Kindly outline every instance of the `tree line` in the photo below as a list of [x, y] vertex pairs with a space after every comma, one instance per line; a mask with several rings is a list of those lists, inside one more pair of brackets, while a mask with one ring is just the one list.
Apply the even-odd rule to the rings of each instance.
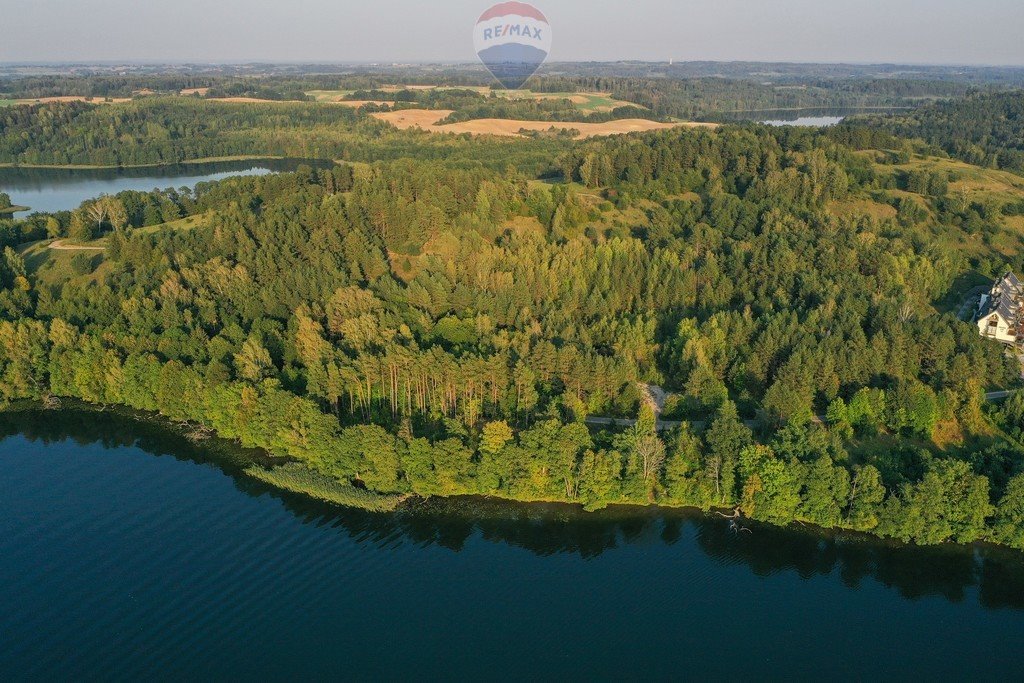
[[[986, 385], [1011, 383], [1019, 370], [972, 327], [933, 307], [980, 258], [945, 247], [968, 235], [965, 214], [943, 209], [951, 199], [941, 177], [897, 180], [928, 211], [914, 220], [860, 212], [855, 202], [885, 192], [892, 177], [828, 133], [751, 127], [669, 131], [548, 147], [556, 176], [538, 181], [530, 159], [503, 169], [426, 158], [231, 179], [188, 193], [125, 194], [90, 202], [77, 214], [105, 236], [104, 272], [49, 285], [37, 279], [15, 249], [5, 249], [0, 290], [0, 390], [5, 398], [73, 396], [100, 403], [118, 403], [208, 425], [227, 437], [297, 459], [324, 475], [386, 494], [482, 493], [526, 500], [565, 500], [593, 507], [620, 502], [732, 507], [777, 524], [797, 520], [867, 531], [924, 543], [985, 538], [1020, 545], [1021, 449], [1012, 433], [1016, 413], [990, 418], [981, 402]], [[660, 438], [643, 398], [642, 383], [659, 383], [675, 393], [667, 412], [700, 424]], [[190, 230], [137, 230], [154, 204], [166, 216], [204, 215]], [[636, 427], [624, 433], [591, 432], [584, 420], [597, 415], [641, 415]], [[939, 430], [962, 433], [960, 446], [934, 447]], [[41, 216], [11, 225], [13, 240], [25, 225], [63, 218]]]

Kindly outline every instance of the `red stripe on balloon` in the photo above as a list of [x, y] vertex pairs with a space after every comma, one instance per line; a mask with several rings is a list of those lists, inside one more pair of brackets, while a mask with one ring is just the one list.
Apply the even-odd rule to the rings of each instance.
[[513, 1], [502, 3], [495, 5], [484, 12], [478, 20], [478, 23], [498, 17], [509, 15], [515, 15], [532, 18], [547, 23], [546, 17], [538, 10], [530, 5], [523, 3]]

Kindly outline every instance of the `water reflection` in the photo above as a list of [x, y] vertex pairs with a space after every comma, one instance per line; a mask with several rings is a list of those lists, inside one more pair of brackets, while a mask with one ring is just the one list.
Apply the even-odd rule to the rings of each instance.
[[83, 169], [14, 167], [0, 168], [0, 190], [9, 194], [15, 205], [28, 206], [32, 212], [53, 212], [77, 208], [82, 202], [103, 194], [114, 194], [125, 190], [148, 191], [155, 189], [194, 187], [199, 183], [220, 180], [237, 175], [263, 175], [268, 173], [294, 171], [300, 164], [323, 169], [334, 164], [329, 161], [286, 159], [261, 159], [194, 163], [172, 164], [148, 167]]
[[847, 117], [862, 114], [883, 114], [896, 112], [907, 108], [898, 108], [870, 107], [866, 108], [852, 107], [810, 107], [806, 108], [749, 110], [745, 111], [719, 112], [708, 115], [705, 120], [722, 123], [757, 122], [775, 126], [791, 126], [796, 125], [821, 127], [835, 125]]
[[385, 548], [406, 544], [441, 547], [459, 553], [475, 535], [493, 543], [521, 548], [541, 557], [572, 553], [587, 560], [629, 545], [670, 546], [690, 537], [705, 555], [721, 566], [743, 565], [760, 577], [789, 571], [805, 579], [835, 574], [847, 588], [856, 589], [869, 579], [895, 590], [908, 601], [937, 595], [955, 604], [976, 598], [986, 608], [1024, 609], [1024, 554], [994, 547], [904, 547], [858, 536], [797, 527], [784, 529], [751, 523], [752, 534], [737, 537], [723, 520], [692, 511], [645, 508], [616, 508], [590, 513], [570, 505], [522, 504], [486, 498], [464, 498], [418, 501], [393, 514], [378, 514], [335, 507], [276, 490], [241, 473], [246, 464], [265, 455], [257, 451], [246, 451], [216, 439], [198, 446], [159, 425], [138, 420], [121, 413], [70, 409], [58, 411], [26, 411], [0, 414], [0, 438], [18, 434], [32, 441], [51, 443], [71, 439], [80, 444], [99, 443], [108, 448], [135, 446], [151, 454], [217, 467], [234, 478], [236, 487], [250, 496], [272, 495], [303, 523], [332, 528], [358, 542]]

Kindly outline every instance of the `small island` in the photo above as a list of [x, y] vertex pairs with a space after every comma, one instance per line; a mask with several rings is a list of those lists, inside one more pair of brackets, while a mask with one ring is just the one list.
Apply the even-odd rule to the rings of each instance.
[[10, 196], [6, 193], [0, 191], [0, 217], [5, 216], [9, 216], [19, 212], [28, 211], [30, 207], [15, 205], [12, 202]]

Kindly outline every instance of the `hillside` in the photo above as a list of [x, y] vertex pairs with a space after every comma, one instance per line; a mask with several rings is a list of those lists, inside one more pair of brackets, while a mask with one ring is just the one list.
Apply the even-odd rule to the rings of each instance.
[[922, 139], [951, 155], [968, 163], [1024, 173], [1024, 92], [1018, 91], [990, 94], [978, 94], [965, 98], [935, 103], [905, 114], [869, 118], [858, 122], [889, 131], [898, 136]]
[[[334, 480], [386, 495], [484, 494], [516, 499], [572, 501], [592, 508], [614, 503], [741, 507], [746, 514], [775, 523], [798, 520], [928, 543], [986, 538], [1016, 545], [1024, 452], [1013, 435], [1024, 430], [1016, 398], [997, 410], [982, 404], [983, 389], [1017, 386], [1020, 366], [955, 315], [970, 288], [1023, 262], [1017, 212], [1024, 193], [1016, 176], [936, 158], [845, 147], [828, 131], [725, 126], [718, 129], [676, 129], [575, 142], [549, 139], [508, 141], [507, 148], [546, 151], [550, 165], [538, 167], [530, 156], [507, 155], [503, 171], [463, 163], [467, 154], [493, 154], [498, 142], [438, 138], [469, 152], [450, 160], [422, 158], [222, 181], [192, 193], [106, 198], [105, 215], [125, 215], [125, 225], [95, 241], [97, 227], [80, 212], [9, 225], [11, 243], [48, 231], [72, 235], [71, 247], [104, 247], [86, 258], [44, 243], [6, 253], [0, 280], [1, 389], [5, 398], [67, 396], [155, 411], [293, 458], [312, 472], [307, 479], [289, 472], [289, 482]], [[694, 424], [659, 439], [640, 398], [644, 382], [667, 388], [666, 416]], [[625, 433], [591, 431], [582, 424], [587, 415], [634, 416], [641, 421]], [[139, 230], [138, 216], [147, 203], [160, 208], [168, 223]], [[401, 144], [432, 150], [434, 137], [394, 132]], [[356, 119], [339, 128], [354, 141], [372, 130]], [[133, 111], [163, 113], [178, 107], [158, 102]], [[262, 109], [229, 110], [262, 117]]]

